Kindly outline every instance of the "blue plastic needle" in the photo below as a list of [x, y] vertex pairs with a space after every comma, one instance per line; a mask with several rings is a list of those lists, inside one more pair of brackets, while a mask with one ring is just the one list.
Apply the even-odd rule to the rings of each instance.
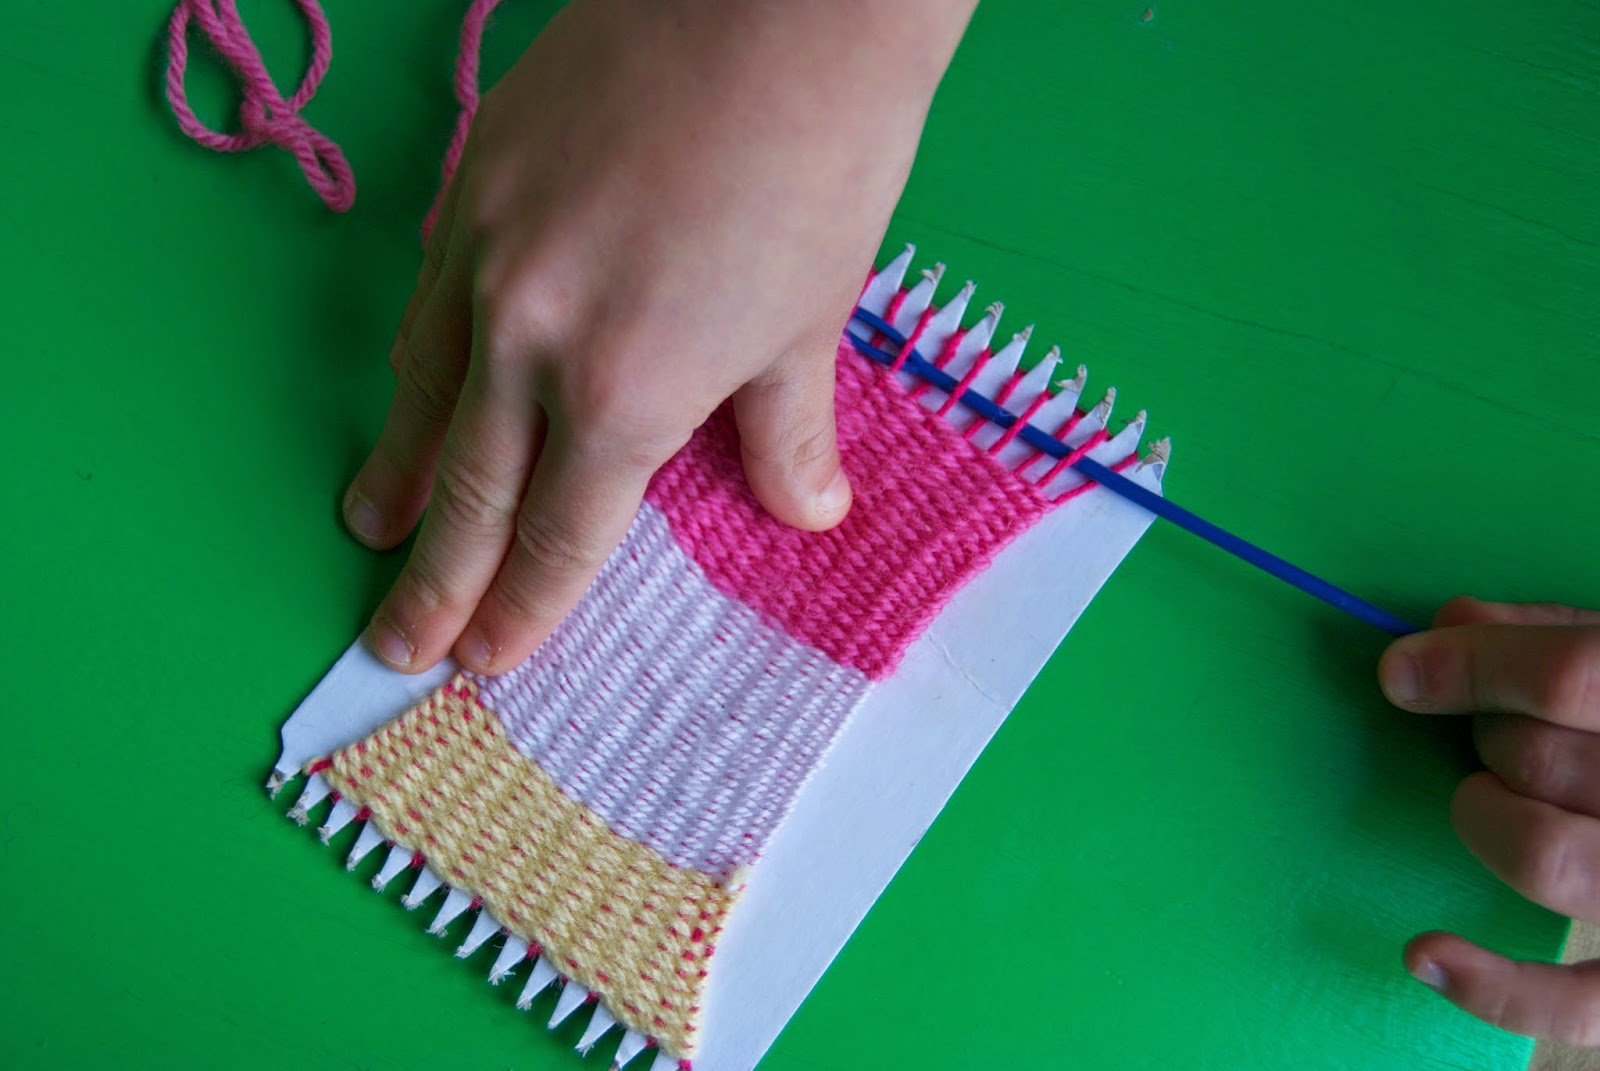
[[[1248, 563], [1349, 614], [1397, 637], [1419, 631], [1415, 626], [1382, 609], [1212, 523], [1100, 463], [1082, 456], [1070, 466], [1088, 479], [1209, 542]], [[948, 393], [954, 393], [960, 382], [913, 350], [902, 358], [852, 334], [846, 335], [856, 350], [866, 357], [890, 366], [899, 359], [901, 369]], [[971, 390], [963, 390], [957, 400], [997, 426], [1010, 429], [1019, 417], [987, 397]], [[1023, 425], [1016, 437], [1058, 460], [1072, 451], [1056, 438], [1030, 424]], [[907, 339], [888, 322], [864, 308], [857, 308], [853, 318], [902, 349]]]

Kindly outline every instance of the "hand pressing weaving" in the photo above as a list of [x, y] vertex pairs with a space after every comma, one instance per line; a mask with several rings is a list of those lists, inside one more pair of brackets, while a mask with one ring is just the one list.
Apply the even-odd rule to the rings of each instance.
[[908, 19], [898, 3], [791, 5], [602, 1], [564, 9], [482, 102], [428, 240], [425, 262], [390, 356], [399, 382], [380, 441], [348, 490], [344, 513], [351, 531], [373, 548], [397, 545], [428, 511], [407, 565], [374, 616], [369, 639], [389, 665], [416, 673], [451, 653], [473, 671], [499, 673], [521, 663], [576, 602], [629, 527], [650, 479], [718, 405], [731, 397], [747, 479], [762, 505], [779, 520], [809, 531], [837, 526], [852, 502], [834, 438], [834, 349], [913, 160], [928, 104], [972, 9], [971, 0], [941, 0]]

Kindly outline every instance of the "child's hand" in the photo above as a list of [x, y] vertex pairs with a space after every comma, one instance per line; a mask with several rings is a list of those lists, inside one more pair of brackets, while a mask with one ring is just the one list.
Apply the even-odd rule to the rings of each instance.
[[578, 599], [631, 522], [650, 477], [722, 401], [732, 397], [749, 481], [760, 501], [781, 520], [811, 530], [837, 525], [851, 504], [834, 441], [834, 348], [910, 168], [929, 102], [970, 13], [974, 0], [940, 0], [911, 12], [891, 0], [809, 3], [588, 0], [564, 9], [480, 106], [460, 169], [448, 190], [391, 357], [399, 382], [380, 441], [346, 493], [345, 521], [362, 542], [381, 549], [401, 542], [429, 506], [414, 552], [368, 629], [373, 648], [394, 667], [420, 672], [450, 652], [477, 672], [502, 672], [527, 657]]
[[[1397, 640], [1382, 657], [1379, 672], [1385, 693], [1396, 705], [1422, 713], [1472, 713], [1478, 752], [1489, 770], [1469, 776], [1454, 794], [1452, 821], [1463, 842], [1498, 876], [1529, 899], [1572, 918], [1600, 923], [1600, 613], [1553, 605], [1494, 604], [1456, 598], [1439, 611], [1433, 631]], [[1513, 1032], [1583, 1045], [1600, 1044], [1600, 961], [1569, 966], [1514, 962], [1445, 932], [1415, 937], [1404, 952], [1408, 970], [1466, 1011]]]

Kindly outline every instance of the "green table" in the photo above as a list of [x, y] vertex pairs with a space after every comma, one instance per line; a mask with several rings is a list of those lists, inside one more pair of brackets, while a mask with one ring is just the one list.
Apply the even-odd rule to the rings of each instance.
[[[460, 4], [331, 0], [336, 62], [308, 117], [344, 144], [362, 185], [351, 215], [329, 216], [278, 151], [225, 160], [179, 137], [156, 88], [167, 0], [88, 4], [11, 0], [1, 20], [5, 370], [0, 409], [5, 746], [0, 748], [5, 1064], [20, 1068], [566, 1068], [577, 1020], [550, 1036], [483, 982], [483, 954], [464, 965], [269, 804], [260, 790], [280, 721], [363, 623], [401, 559], [365, 553], [340, 533], [336, 499], [379, 427], [390, 384], [383, 354], [418, 260], [416, 234], [452, 114], [447, 83]], [[1600, 12], [1581, 0], [1310, 4], [1238, 0], [1164, 4], [993, 0], [981, 10], [942, 93], [888, 246], [910, 239], [1055, 341], [1175, 442], [1170, 496], [1417, 620], [1455, 592], [1598, 604], [1595, 391], [1600, 388], [1600, 211], [1596, 210]], [[1452, 926], [1515, 955], [1555, 955], [1563, 923], [1498, 886], [1451, 837], [1445, 801], [1472, 760], [1463, 726], [1389, 711], [1372, 682], [1382, 637], [1160, 525], [1116, 575], [774, 1049], [765, 1068], [1517, 1068], [1528, 1047], [1461, 1016], [1401, 973], [1399, 944], [1415, 930]], [[291, 4], [242, 4], [283, 81], [297, 73], [303, 46]], [[513, 2], [491, 29], [489, 69], [502, 70], [550, 6]], [[204, 115], [222, 121], [229, 82], [202, 60], [191, 81]], [[973, 920], [981, 939], [951, 941], [950, 917]]]

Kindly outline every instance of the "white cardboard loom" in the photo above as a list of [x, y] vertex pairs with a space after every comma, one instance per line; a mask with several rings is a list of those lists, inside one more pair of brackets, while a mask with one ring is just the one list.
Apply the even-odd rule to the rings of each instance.
[[[746, 891], [731, 913], [709, 980], [701, 1048], [694, 1061], [695, 1071], [751, 1071], [941, 810], [981, 751], [1106, 579], [1149, 526], [1153, 516], [1100, 487], [1049, 514], [998, 555], [990, 567], [959, 591], [908, 652], [896, 673], [869, 692], [750, 874]], [[268, 786], [274, 789], [296, 775], [306, 761], [357, 740], [409, 707], [448, 678], [453, 665], [410, 677], [384, 667], [358, 643], [350, 648], [283, 727], [284, 749]], [[511, 937], [492, 974], [496, 982], [520, 967], [524, 944]], [[1158, 492], [1165, 461], [1158, 452], [1128, 475]], [[598, 1004], [579, 1048], [585, 1051], [613, 1025], [604, 1007]], [[557, 977], [541, 960], [529, 967], [528, 1000]], [[566, 1018], [588, 994], [569, 982], [551, 1024]], [[466, 909], [467, 896], [453, 891], [435, 923], [436, 932]], [[415, 907], [440, 884], [424, 869], [406, 904]], [[461, 953], [479, 946], [499, 926], [481, 916]], [[617, 1057], [635, 1064], [644, 1039], [629, 1032]], [[356, 854], [379, 843], [376, 831], [368, 827]], [[325, 796], [325, 784], [302, 797], [301, 807]], [[404, 865], [397, 856], [385, 868], [384, 881]], [[339, 813], [324, 828], [343, 826], [351, 816]], [[662, 1055], [654, 1069], [676, 1066]]]

